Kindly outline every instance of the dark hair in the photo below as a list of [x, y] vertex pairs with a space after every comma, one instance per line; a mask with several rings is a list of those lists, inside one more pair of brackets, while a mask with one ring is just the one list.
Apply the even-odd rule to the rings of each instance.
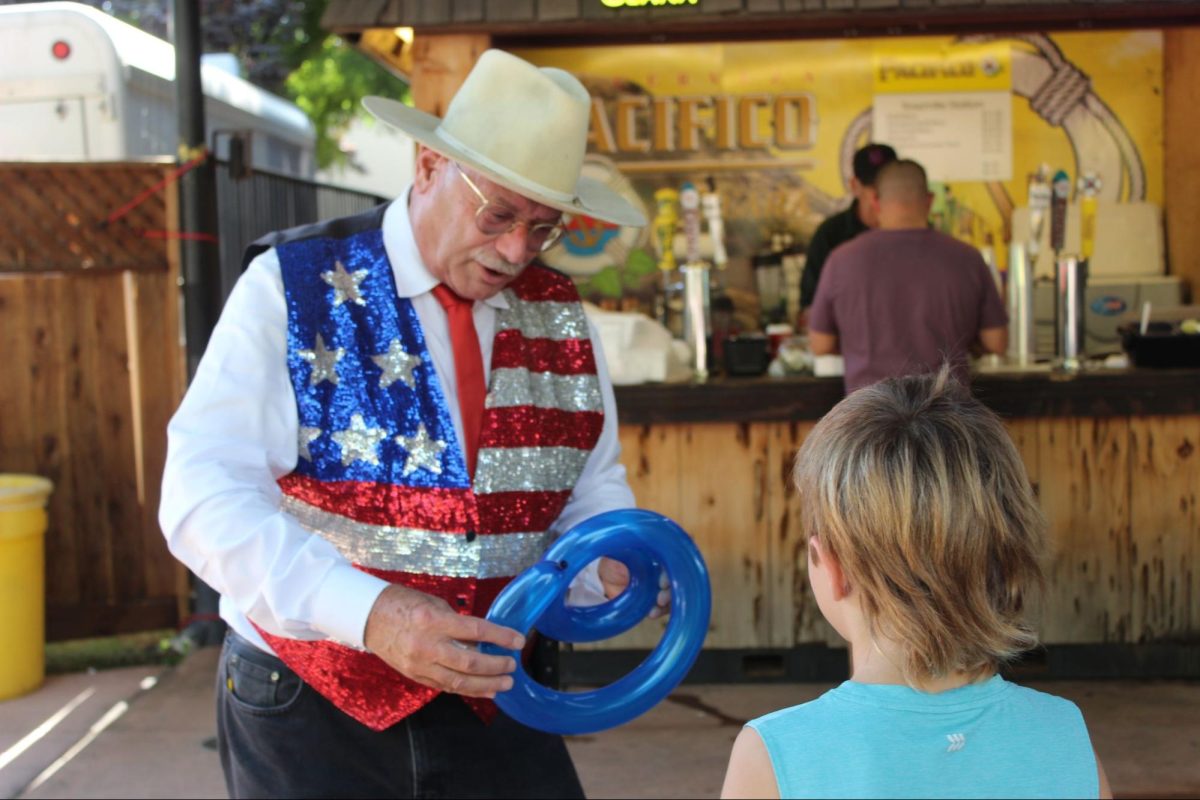
[[878, 171], [887, 164], [897, 159], [897, 152], [889, 145], [877, 143], [871, 143], [857, 150], [853, 158], [853, 172], [855, 177], [862, 185], [869, 186], [874, 185]]

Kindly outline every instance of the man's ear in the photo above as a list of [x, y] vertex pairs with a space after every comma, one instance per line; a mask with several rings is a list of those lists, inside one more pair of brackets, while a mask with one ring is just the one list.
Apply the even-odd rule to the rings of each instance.
[[446, 160], [443, 156], [421, 144], [416, 158], [414, 174], [414, 185], [417, 190], [422, 192], [428, 189], [437, 178], [439, 170]]
[[873, 186], [869, 186], [864, 188], [864, 197], [865, 201], [873, 210], [877, 218], [881, 211], [881, 203], [878, 190]]

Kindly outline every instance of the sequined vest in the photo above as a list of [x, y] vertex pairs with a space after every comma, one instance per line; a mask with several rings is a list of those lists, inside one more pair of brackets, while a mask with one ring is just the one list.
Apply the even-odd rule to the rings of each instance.
[[[288, 367], [299, 411], [299, 462], [294, 472], [278, 480], [284, 494], [283, 508], [363, 571], [441, 598], [462, 614], [484, 616], [498, 592], [517, 574], [536, 561], [550, 542], [547, 530], [558, 517], [598, 439], [603, 421], [602, 399], [585, 315], [571, 280], [547, 268], [533, 264], [504, 291], [509, 308], [499, 311], [474, 484], [470, 481], [447, 403], [411, 301], [398, 297], [380, 229], [382, 208], [367, 214], [263, 242], [277, 247], [288, 313]], [[301, 641], [261, 633], [277, 655], [307, 682], [352, 717], [377, 731], [388, 727], [432, 700], [439, 692], [406, 679], [374, 655], [331, 641]], [[484, 717], [494, 712], [490, 701], [466, 701]]]

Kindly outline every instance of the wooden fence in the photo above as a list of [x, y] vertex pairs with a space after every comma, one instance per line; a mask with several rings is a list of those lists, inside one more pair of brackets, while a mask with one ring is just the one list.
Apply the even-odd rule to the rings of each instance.
[[[0, 471], [37, 473], [54, 481], [46, 540], [47, 639], [54, 640], [176, 626], [187, 610], [187, 572], [169, 555], [156, 520], [166, 445], [165, 428], [185, 385], [180, 328], [177, 249], [169, 237], [178, 216], [173, 183], [154, 190], [175, 167], [159, 163], [115, 164], [0, 164], [0, 210], [6, 223], [0, 227], [0, 355], [5, 366], [0, 387]], [[114, 222], [106, 220], [142, 195], [145, 199]]]

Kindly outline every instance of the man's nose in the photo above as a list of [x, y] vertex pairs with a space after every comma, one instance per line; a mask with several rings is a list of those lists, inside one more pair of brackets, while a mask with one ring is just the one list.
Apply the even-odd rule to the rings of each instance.
[[523, 264], [527, 262], [534, 250], [529, 239], [529, 226], [523, 221], [518, 221], [513, 228], [497, 237], [495, 244], [497, 252], [510, 263], [517, 264]]

